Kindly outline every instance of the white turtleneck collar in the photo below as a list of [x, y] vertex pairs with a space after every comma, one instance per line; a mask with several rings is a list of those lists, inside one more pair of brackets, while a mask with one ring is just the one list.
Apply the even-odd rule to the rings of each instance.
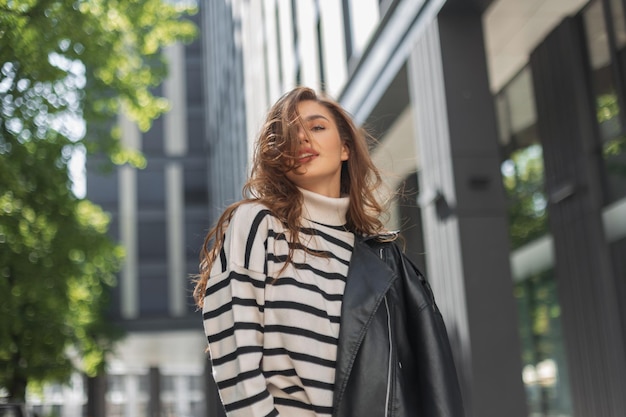
[[349, 197], [344, 197], [334, 198], [315, 193], [298, 187], [303, 196], [303, 203], [302, 214], [304, 218], [326, 225], [333, 226], [342, 226], [346, 224], [346, 215], [349, 205]]

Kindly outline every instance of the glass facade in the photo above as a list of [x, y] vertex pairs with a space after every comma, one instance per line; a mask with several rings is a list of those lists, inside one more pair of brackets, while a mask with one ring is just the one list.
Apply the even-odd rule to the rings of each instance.
[[592, 90], [604, 162], [603, 168], [606, 203], [611, 203], [626, 196], [626, 118], [624, 112], [624, 104], [626, 100], [626, 91], [624, 87], [626, 66], [626, 35], [623, 3], [619, 0], [601, 1], [603, 0], [593, 0], [581, 14], [585, 31]]
[[[600, 158], [605, 211], [604, 215], [605, 229], [614, 230], [614, 222], [606, 212], [623, 201], [626, 196], [626, 144], [624, 108], [626, 98], [624, 86], [626, 36], [623, 0], [593, 0], [577, 15], [584, 30], [590, 89], [595, 112], [592, 116], [597, 121], [598, 143]], [[531, 71], [527, 66], [494, 97], [499, 123], [499, 136], [501, 145], [503, 182], [508, 197], [512, 259], [521, 252], [530, 250], [540, 242], [550, 244], [551, 240], [547, 221], [549, 214], [544, 188], [544, 175], [541, 139], [537, 132]], [[558, 286], [555, 277], [555, 260], [545, 256], [539, 265], [534, 265], [534, 273], [514, 276], [522, 343], [523, 379], [526, 389], [530, 416], [573, 416], [569, 384], [566, 345], [561, 325]], [[626, 293], [625, 276], [626, 238], [607, 233], [616, 279], [616, 290], [624, 297]], [[626, 323], [626, 309], [622, 308], [622, 323]]]
[[[594, 0], [581, 12], [588, 51], [588, 63], [590, 74], [600, 141], [604, 164], [602, 168], [605, 190], [605, 231], [609, 242], [616, 283], [616, 289], [619, 299], [626, 299], [626, 240], [624, 228], [616, 219], [624, 217], [623, 211], [616, 215], [616, 209], [624, 205], [626, 194], [626, 24], [625, 3], [621, 0]], [[622, 327], [626, 334], [626, 307], [621, 303], [620, 308]]]
[[[509, 234], [513, 258], [521, 251], [526, 250], [549, 237], [547, 204], [544, 188], [544, 170], [542, 149], [536, 126], [537, 120], [531, 70], [526, 67], [511, 80], [495, 98], [498, 117], [502, 160], [501, 171], [508, 202], [509, 220]], [[560, 307], [552, 262], [536, 266], [533, 273], [515, 276], [514, 294], [517, 303], [522, 355], [522, 377], [526, 391], [529, 416], [573, 416], [567, 374], [567, 365], [560, 319]]]
[[553, 271], [549, 269], [541, 273], [534, 274], [517, 283], [515, 287], [515, 295], [518, 305], [518, 313], [520, 321], [520, 331], [522, 343], [522, 359], [523, 367], [522, 376], [526, 390], [530, 416], [552, 416], [556, 417], [573, 416], [572, 406], [570, 396], [566, 357], [564, 347], [556, 282]]

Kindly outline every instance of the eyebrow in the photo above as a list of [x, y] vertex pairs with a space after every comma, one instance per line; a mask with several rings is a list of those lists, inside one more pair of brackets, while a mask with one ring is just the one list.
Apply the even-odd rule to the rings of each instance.
[[306, 122], [318, 119], [323, 119], [327, 121], [329, 121], [326, 117], [320, 114], [314, 114], [309, 116], [308, 116], [303, 120], [306, 121]]

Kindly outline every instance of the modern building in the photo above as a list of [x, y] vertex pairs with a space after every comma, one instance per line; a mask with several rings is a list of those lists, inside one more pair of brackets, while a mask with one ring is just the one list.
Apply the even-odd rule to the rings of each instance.
[[[150, 130], [144, 133], [121, 115], [119, 122], [123, 145], [142, 152], [147, 162], [146, 168], [138, 169], [127, 165], [114, 168], [113, 172], [101, 172], [102, 161], [94, 158], [87, 161], [87, 197], [103, 207], [112, 217], [110, 232], [125, 248], [126, 257], [113, 298], [110, 317], [126, 331], [126, 335], [109, 361], [107, 375], [88, 383], [89, 400], [87, 415], [112, 417], [163, 416], [205, 416], [204, 378], [206, 341], [202, 330], [201, 317], [192, 300], [192, 276], [198, 272], [199, 251], [209, 226], [209, 211], [208, 185], [211, 180], [207, 158], [206, 125], [207, 104], [205, 92], [205, 58], [202, 38], [188, 45], [176, 44], [164, 50], [169, 66], [168, 79], [154, 92], [169, 99], [171, 110], [155, 121]], [[202, 31], [204, 26], [199, 13], [191, 17]]]
[[445, 318], [455, 355], [468, 417], [513, 416], [605, 417], [623, 415], [626, 405], [626, 284], [626, 117], [626, 24], [624, 0], [213, 0], [201, 3], [197, 21], [203, 35], [194, 44], [169, 47], [170, 77], [158, 90], [172, 102], [172, 109], [143, 134], [121, 117], [124, 143], [145, 153], [148, 165], [142, 170], [124, 166], [107, 175], [97, 171], [98, 160], [88, 160], [87, 196], [113, 214], [112, 233], [126, 248], [127, 258], [114, 299], [112, 315], [129, 333], [110, 362], [107, 377], [89, 383], [90, 416], [216, 416], [223, 415], [210, 377], [199, 313], [192, 304], [190, 276], [197, 271], [198, 252], [205, 233], [225, 205], [239, 198], [246, 174], [249, 149], [267, 108], [283, 93], [299, 83], [331, 94], [379, 139], [371, 151], [386, 174], [388, 189], [399, 193], [388, 220], [389, 228], [401, 229], [408, 253], [425, 269]]
[[[387, 173], [389, 189], [402, 191], [389, 220], [389, 227], [402, 229], [409, 253], [426, 269], [445, 319], [453, 346], [468, 416], [619, 416], [626, 408], [626, 318], [626, 225], [625, 61], [626, 27], [624, 0], [278, 0], [250, 1], [233, 0], [210, 2], [205, 33], [210, 59], [220, 67], [212, 73], [214, 122], [207, 139], [221, 165], [242, 173], [240, 160], [233, 165], [232, 146], [241, 147], [241, 134], [252, 141], [269, 106], [283, 93], [299, 83], [327, 92], [341, 102], [380, 142], [372, 145], [375, 158]], [[209, 196], [221, 196], [212, 187]]]

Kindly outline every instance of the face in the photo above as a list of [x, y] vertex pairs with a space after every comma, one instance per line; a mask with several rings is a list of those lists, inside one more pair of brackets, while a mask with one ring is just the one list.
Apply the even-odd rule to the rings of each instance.
[[298, 155], [298, 163], [299, 167], [286, 173], [287, 178], [299, 187], [313, 192], [331, 197], [340, 197], [340, 186], [342, 162], [348, 160], [349, 154], [348, 149], [342, 141], [333, 114], [324, 106], [314, 101], [307, 100], [299, 103], [297, 108], [304, 127], [298, 129], [297, 138], [299, 142]]

